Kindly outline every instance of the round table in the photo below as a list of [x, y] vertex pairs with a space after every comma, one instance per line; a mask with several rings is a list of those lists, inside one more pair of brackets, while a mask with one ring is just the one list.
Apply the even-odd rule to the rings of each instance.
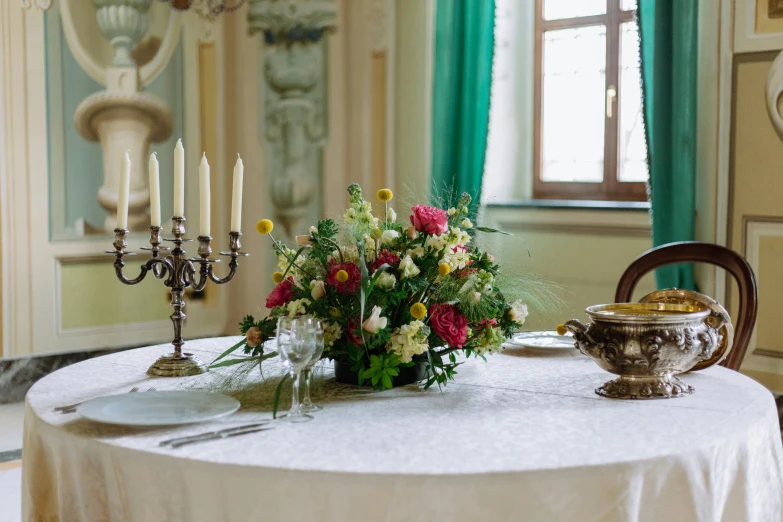
[[[593, 390], [611, 377], [577, 351], [509, 349], [484, 361], [472, 359], [460, 367], [456, 382], [422, 391], [412, 386], [376, 393], [341, 384], [342, 392], [324, 402], [314, 421], [303, 424], [274, 423], [274, 430], [174, 449], [159, 447], [160, 440], [247, 423], [272, 416], [267, 412], [245, 411], [205, 424], [180, 428], [146, 429], [100, 425], [81, 418], [53, 412], [54, 407], [98, 396], [129, 391], [132, 387], [165, 389], [192, 388], [203, 376], [183, 378], [149, 378], [144, 371], [167, 348], [160, 346], [115, 353], [66, 367], [40, 380], [27, 394], [23, 464], [24, 520], [177, 522], [289, 521], [481, 521], [574, 522], [649, 521], [770, 522], [783, 520], [783, 451], [774, 399], [767, 390], [744, 375], [719, 367], [684, 376], [697, 392], [685, 398], [650, 401], [620, 401], [598, 397]], [[239, 338], [221, 338], [188, 342], [187, 349], [208, 362]]]

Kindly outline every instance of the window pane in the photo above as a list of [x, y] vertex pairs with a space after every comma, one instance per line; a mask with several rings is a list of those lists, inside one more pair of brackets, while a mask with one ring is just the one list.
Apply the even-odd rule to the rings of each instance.
[[544, 19], [548, 20], [579, 17], [606, 14], [606, 0], [544, 0]]
[[544, 34], [543, 59], [542, 120], [542, 158], [541, 179], [545, 181], [556, 181], [603, 182], [604, 159], [606, 26], [591, 26], [560, 30], [548, 31]]
[[628, 22], [621, 25], [620, 70], [619, 129], [618, 180], [624, 182], [646, 182], [647, 176], [646, 148], [642, 115], [642, 97], [640, 80], [638, 31], [636, 22]]
[[635, 10], [637, 7], [637, 1], [639, 0], [621, 0], [621, 9], [626, 11]]

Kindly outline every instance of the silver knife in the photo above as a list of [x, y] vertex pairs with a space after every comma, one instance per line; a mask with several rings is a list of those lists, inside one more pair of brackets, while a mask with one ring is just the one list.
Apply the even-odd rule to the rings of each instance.
[[221, 439], [253, 433], [274, 429], [271, 427], [257, 427], [259, 428], [248, 429], [226, 433], [216, 433], [209, 435], [205, 435], [200, 438], [194, 438], [170, 444], [169, 447], [174, 448], [178, 448], [185, 445], [198, 442]]
[[189, 436], [185, 436], [166, 440], [160, 442], [159, 445], [164, 446], [181, 442], [193, 439], [197, 439], [199, 440], [204, 437], [223, 434], [228, 434], [237, 431], [242, 431], [246, 429], [254, 428], [266, 425], [272, 421], [266, 420], [258, 423], [250, 424], [214, 431], [207, 432]]

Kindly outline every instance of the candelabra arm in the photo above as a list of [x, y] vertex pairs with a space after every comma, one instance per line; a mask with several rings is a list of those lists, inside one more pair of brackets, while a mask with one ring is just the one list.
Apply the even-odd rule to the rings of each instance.
[[233, 278], [236, 272], [238, 265], [238, 257], [248, 256], [249, 254], [240, 251], [241, 247], [240, 239], [242, 234], [239, 232], [231, 231], [229, 234], [229, 245], [230, 251], [226, 252], [220, 252], [220, 255], [226, 256], [230, 256], [231, 259], [229, 263], [229, 274], [222, 278], [218, 277], [214, 274], [212, 265], [209, 267], [208, 274], [210, 280], [217, 284], [224, 284], [230, 282]]
[[118, 279], [123, 283], [127, 285], [134, 285], [139, 283], [146, 277], [147, 273], [155, 267], [158, 269], [155, 270], [157, 278], [157, 272], [161, 273], [160, 278], [165, 277], [166, 272], [174, 269], [172, 265], [166, 258], [156, 258], [148, 260], [145, 264], [140, 266], [140, 274], [135, 278], [131, 279], [124, 275], [123, 268], [125, 264], [122, 259], [124, 253], [117, 253], [117, 259], [114, 264], [116, 274]]

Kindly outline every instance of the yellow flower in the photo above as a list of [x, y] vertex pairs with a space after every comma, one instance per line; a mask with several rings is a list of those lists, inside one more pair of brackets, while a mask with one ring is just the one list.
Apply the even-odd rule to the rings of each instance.
[[349, 275], [347, 271], [343, 270], [339, 270], [336, 274], [336, 278], [340, 283], [344, 283], [349, 279]]
[[568, 333], [568, 329], [566, 328], [564, 324], [558, 324], [556, 330], [558, 335], [564, 336]]
[[378, 228], [373, 228], [370, 233], [371, 237], [375, 240], [379, 240], [382, 236], [383, 232]]
[[411, 315], [417, 320], [421, 319], [425, 317], [427, 313], [427, 309], [425, 305], [421, 302], [417, 302], [411, 306], [410, 311]]
[[330, 307], [329, 311], [329, 315], [332, 317], [337, 318], [341, 318], [342, 314], [340, 310], [335, 307]]
[[448, 275], [450, 273], [451, 269], [450, 265], [447, 263], [441, 263], [438, 268], [438, 273], [442, 276]]
[[284, 276], [282, 272], [277, 271], [273, 273], [272, 278], [274, 282], [278, 284], [282, 282], [284, 278]]
[[393, 197], [393, 192], [389, 189], [382, 189], [377, 192], [377, 196], [378, 200], [382, 202], [386, 202], [390, 201]]
[[256, 229], [260, 234], [265, 235], [271, 233], [274, 227], [274, 225], [272, 221], [268, 219], [261, 219], [256, 225]]

